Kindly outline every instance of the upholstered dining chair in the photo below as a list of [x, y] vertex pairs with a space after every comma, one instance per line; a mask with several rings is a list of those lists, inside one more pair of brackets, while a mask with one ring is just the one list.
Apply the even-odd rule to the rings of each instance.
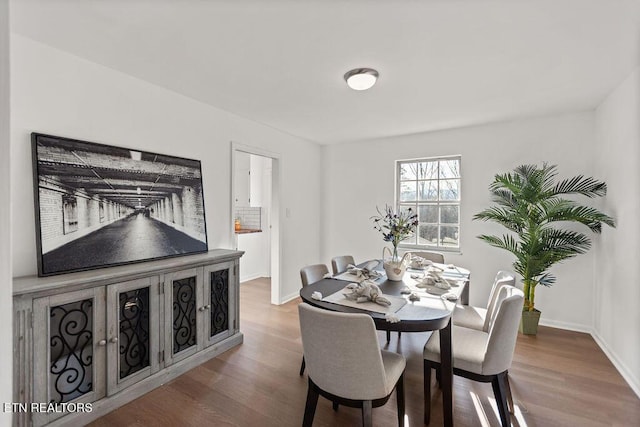
[[302, 286], [306, 286], [312, 283], [316, 282], [320, 280], [330, 272], [325, 264], [315, 264], [303, 267], [300, 271]]
[[[508, 373], [513, 357], [524, 298], [523, 292], [513, 286], [503, 285], [497, 291], [495, 316], [489, 321], [488, 331], [478, 330], [452, 325], [452, 336], [453, 374], [481, 382], [491, 382], [499, 412], [501, 424], [506, 427], [510, 426], [509, 403], [511, 399], [511, 393], [508, 380]], [[440, 357], [439, 334], [436, 330], [426, 343], [423, 354], [424, 358], [424, 422], [428, 425], [430, 418], [431, 384], [431, 368], [440, 369]]]
[[351, 407], [361, 408], [363, 426], [372, 426], [372, 408], [384, 405], [396, 389], [398, 426], [404, 426], [404, 389], [403, 380], [406, 362], [402, 355], [380, 349], [374, 322], [369, 314], [344, 313], [325, 310], [303, 303], [299, 305], [299, 316], [303, 350], [308, 366], [308, 391], [303, 422], [303, 426], [312, 426], [318, 399], [320, 395], [332, 401], [335, 410], [339, 404]]
[[[303, 287], [318, 281], [324, 277], [330, 272], [325, 264], [315, 264], [303, 267], [300, 271], [301, 281]], [[303, 376], [305, 369], [305, 359], [303, 354], [299, 375]]]
[[444, 256], [442, 253], [430, 251], [421, 251], [419, 252], [415, 251], [411, 251], [412, 255], [414, 256], [418, 256], [436, 263], [444, 264], [445, 260], [444, 261]]
[[331, 263], [333, 275], [337, 275], [339, 273], [346, 271], [349, 265], [356, 265], [353, 256], [349, 255], [342, 255], [344, 256], [339, 256], [332, 258]]
[[487, 303], [487, 308], [477, 307], [473, 306], [457, 305], [453, 314], [453, 324], [459, 326], [485, 331], [488, 331], [489, 322], [496, 309], [496, 301], [498, 293], [498, 289], [503, 285], [515, 286], [515, 274], [511, 272], [500, 270], [496, 275], [492, 286], [490, 292]]

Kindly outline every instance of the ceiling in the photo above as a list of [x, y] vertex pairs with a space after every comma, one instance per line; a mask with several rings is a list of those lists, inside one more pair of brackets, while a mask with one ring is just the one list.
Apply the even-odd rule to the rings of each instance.
[[[640, 63], [640, 0], [174, 0], [11, 0], [11, 31], [236, 114], [320, 144], [327, 144], [450, 128], [530, 116], [593, 109]], [[381, 73], [378, 83], [370, 91], [358, 92], [348, 89], [343, 79], [344, 72], [357, 67], [373, 67]]]

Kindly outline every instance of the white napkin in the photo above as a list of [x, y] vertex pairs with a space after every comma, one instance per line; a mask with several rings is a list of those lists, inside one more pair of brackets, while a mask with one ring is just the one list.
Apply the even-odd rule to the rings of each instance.
[[390, 323], [397, 323], [400, 321], [399, 317], [392, 313], [387, 313], [385, 316], [385, 320]]
[[360, 283], [354, 283], [350, 284], [345, 287], [351, 291], [348, 293], [343, 293], [344, 297], [351, 301], [362, 302], [371, 301], [377, 304], [385, 306], [391, 306], [391, 301], [387, 298], [386, 298], [378, 286], [373, 282], [369, 280], [366, 280]]
[[362, 279], [376, 278], [380, 277], [380, 273], [378, 271], [370, 269], [366, 266], [362, 268], [357, 267], [351, 264], [347, 265], [347, 272], [352, 275], [355, 275], [357, 278]]
[[410, 267], [415, 268], [423, 268], [428, 266], [432, 266], [433, 262], [417, 255], [411, 255]]

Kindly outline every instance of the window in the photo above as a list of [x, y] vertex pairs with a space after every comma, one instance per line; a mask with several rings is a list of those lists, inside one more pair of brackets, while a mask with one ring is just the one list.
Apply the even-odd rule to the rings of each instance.
[[402, 245], [411, 247], [442, 250], [459, 248], [461, 185], [460, 165], [461, 161], [460, 155], [451, 157], [431, 158], [412, 160], [401, 160], [396, 162], [396, 203], [400, 211], [410, 208], [418, 215], [418, 223], [417, 233], [404, 241]]

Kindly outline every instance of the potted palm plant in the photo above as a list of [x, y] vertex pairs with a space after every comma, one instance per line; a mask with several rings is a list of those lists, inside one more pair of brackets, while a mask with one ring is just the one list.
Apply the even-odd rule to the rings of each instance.
[[550, 286], [557, 280], [548, 270], [555, 264], [586, 252], [591, 246], [590, 238], [586, 234], [564, 228], [567, 223], [583, 224], [594, 233], [601, 233], [603, 223], [615, 228], [614, 219], [592, 207], [582, 205], [564, 196], [584, 196], [591, 198], [605, 196], [607, 189], [606, 184], [593, 178], [580, 175], [556, 182], [557, 166], [544, 163], [541, 168], [535, 165], [522, 165], [507, 173], [495, 175], [494, 180], [489, 187], [494, 205], [476, 214], [472, 219], [495, 222], [505, 227], [510, 232], [501, 236], [483, 235], [477, 236], [493, 246], [510, 252], [516, 257], [512, 267], [523, 279], [523, 289], [525, 297], [520, 331], [526, 334], [536, 334], [540, 311], [535, 309], [535, 293], [537, 285]]

